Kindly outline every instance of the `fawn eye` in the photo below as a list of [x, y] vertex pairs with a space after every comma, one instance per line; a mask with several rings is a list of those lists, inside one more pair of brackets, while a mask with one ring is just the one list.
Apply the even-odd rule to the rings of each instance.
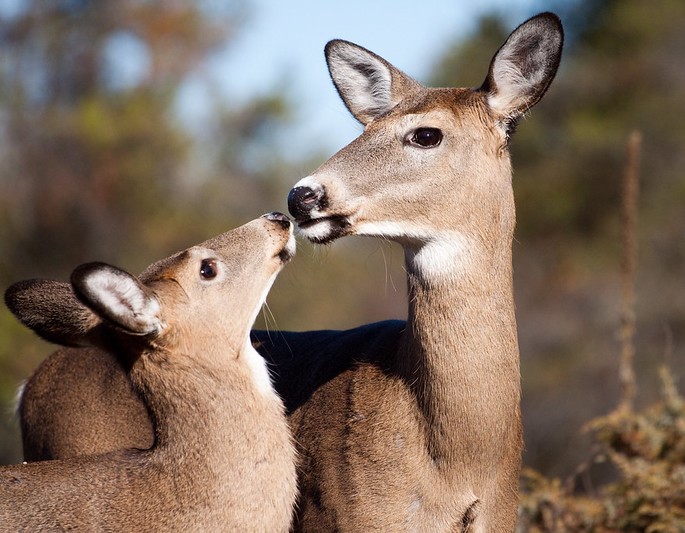
[[203, 279], [207, 280], [214, 279], [218, 274], [217, 263], [215, 259], [204, 259], [201, 263], [200, 274]]
[[422, 127], [424, 128], [417, 128], [410, 137], [410, 143], [426, 148], [429, 148], [438, 146], [442, 140], [443, 136], [442, 131], [436, 128]]

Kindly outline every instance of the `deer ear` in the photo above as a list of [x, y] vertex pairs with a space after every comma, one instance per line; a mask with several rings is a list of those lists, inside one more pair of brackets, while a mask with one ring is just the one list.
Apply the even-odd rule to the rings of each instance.
[[360, 46], [343, 40], [332, 40], [325, 46], [325, 54], [331, 78], [341, 98], [350, 112], [364, 125], [391, 110], [395, 105], [409, 94], [420, 89], [421, 85], [382, 58]]
[[560, 19], [552, 13], [542, 13], [528, 20], [515, 29], [492, 59], [487, 77], [480, 89], [486, 93], [489, 106], [502, 118], [506, 128], [510, 129], [523, 114], [540, 100], [553, 80], [559, 65], [563, 43], [563, 30]]
[[158, 300], [150, 290], [131, 274], [110, 265], [102, 263], [87, 263], [76, 268], [72, 274], [71, 279], [72, 285], [78, 298], [104, 321], [128, 334], [141, 336], [157, 334], [162, 328], [162, 321], [160, 315], [160, 305]]
[[84, 346], [90, 344], [89, 337], [94, 328], [100, 324], [101, 320], [89, 309], [77, 300], [70, 284], [50, 280], [34, 279], [15, 283], [5, 291], [5, 303], [11, 311], [21, 322], [47, 341], [69, 346]]

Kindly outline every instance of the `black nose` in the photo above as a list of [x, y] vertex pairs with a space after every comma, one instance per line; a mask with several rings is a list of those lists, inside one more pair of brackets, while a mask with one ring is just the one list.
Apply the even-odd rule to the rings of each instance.
[[270, 212], [262, 215], [262, 217], [272, 221], [277, 222], [285, 229], [289, 228], [291, 223], [290, 219], [284, 214], [279, 212]]
[[324, 195], [323, 189], [315, 190], [307, 186], [299, 186], [292, 188], [288, 196], [288, 210], [295, 219], [300, 220], [308, 217], [311, 211], [316, 208], [320, 209], [324, 207], [321, 201]]

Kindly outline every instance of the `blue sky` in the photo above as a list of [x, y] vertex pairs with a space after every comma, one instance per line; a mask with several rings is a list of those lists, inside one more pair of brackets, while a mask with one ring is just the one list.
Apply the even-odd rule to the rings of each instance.
[[[251, 14], [238, 36], [226, 50], [215, 54], [204, 70], [222, 89], [229, 101], [243, 101], [255, 94], [265, 93], [278, 88], [285, 88], [297, 105], [298, 114], [285, 142], [291, 144], [294, 152], [300, 153], [304, 147], [316, 145], [333, 152], [360, 134], [361, 128], [345, 109], [329, 79], [323, 55], [325, 43], [334, 38], [350, 40], [375, 52], [420, 81], [424, 79], [448, 43], [467, 35], [474, 27], [480, 15], [495, 10], [504, 13], [513, 27], [535, 13], [544, 10], [544, 0], [434, 0], [419, 3], [394, 0], [347, 0], [343, 2], [252, 0], [248, 2]], [[202, 123], [203, 101], [201, 88], [196, 86], [189, 92], [184, 107], [198, 125]], [[483, 65], [484, 76], [488, 65]]]

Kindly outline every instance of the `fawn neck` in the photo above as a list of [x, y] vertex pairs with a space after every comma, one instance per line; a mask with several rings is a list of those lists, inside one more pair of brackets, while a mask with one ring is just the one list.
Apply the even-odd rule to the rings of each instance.
[[419, 248], [405, 247], [409, 305], [407, 328], [400, 353], [399, 371], [415, 389], [419, 408], [425, 417], [428, 446], [437, 466], [453, 467], [461, 471], [489, 464], [482, 460], [484, 453], [498, 453], [492, 446], [493, 442], [509, 443], [520, 438], [519, 411], [520, 386], [518, 350], [512, 287], [511, 235], [504, 235], [499, 243], [487, 249], [476, 247], [463, 248], [459, 241], [430, 243]]
[[[212, 353], [212, 348], [207, 348], [199, 358], [193, 355], [168, 357], [165, 352], [152, 352], [146, 357], [141, 357], [131, 369], [131, 378], [135, 386], [144, 394], [153, 421], [155, 434], [155, 449], [160, 453], [168, 451], [172, 456], [202, 454], [204, 462], [214, 460], [209, 456], [214, 450], [223, 456], [237, 433], [241, 439], [254, 425], [254, 418], [280, 416], [281, 410], [278, 399], [272, 391], [259, 391], [253, 382], [254, 376], [244, 361], [244, 353]], [[203, 446], [196, 446], [198, 441], [204, 442]], [[199, 403], [198, 398], [206, 399]]]

